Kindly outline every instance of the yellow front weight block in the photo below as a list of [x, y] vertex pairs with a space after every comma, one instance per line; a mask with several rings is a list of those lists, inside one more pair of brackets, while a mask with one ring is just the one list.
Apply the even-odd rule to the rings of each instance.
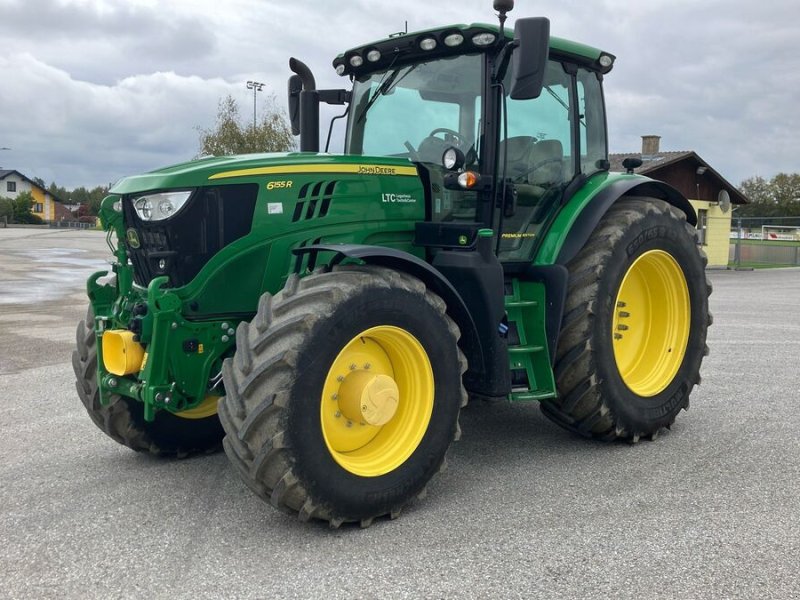
[[118, 376], [122, 376], [137, 373], [141, 370], [144, 356], [144, 347], [134, 340], [134, 333], [128, 330], [108, 330], [103, 333], [102, 342], [102, 353], [103, 365], [108, 372]]

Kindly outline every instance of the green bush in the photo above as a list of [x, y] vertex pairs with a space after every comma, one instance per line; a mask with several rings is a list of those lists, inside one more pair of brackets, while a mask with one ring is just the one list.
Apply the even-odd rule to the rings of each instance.
[[4, 197], [0, 197], [0, 222], [5, 220], [9, 222], [13, 222], [13, 217], [14, 213], [13, 202], [11, 199]]

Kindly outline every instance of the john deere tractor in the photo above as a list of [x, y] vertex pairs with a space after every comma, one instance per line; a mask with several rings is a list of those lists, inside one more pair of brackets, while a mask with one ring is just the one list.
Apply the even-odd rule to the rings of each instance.
[[[289, 97], [291, 124], [300, 141], [300, 152], [203, 158], [119, 181], [102, 204], [101, 216], [114, 257], [113, 273], [98, 272], [88, 280], [89, 311], [79, 328], [73, 361], [79, 394], [93, 421], [111, 438], [137, 451], [178, 457], [223, 447], [245, 483], [263, 500], [302, 519], [368, 524], [378, 516], [396, 517], [442, 467], [448, 447], [460, 436], [459, 413], [469, 400], [537, 401], [548, 418], [578, 435], [605, 440], [653, 439], [687, 407], [705, 353], [709, 288], [695, 234], [696, 216], [686, 198], [666, 184], [633, 174], [637, 160], [626, 161], [627, 174], [609, 172], [602, 82], [615, 62], [610, 53], [549, 35], [548, 19], [521, 17], [510, 31], [503, 26], [513, 1], [496, 0], [500, 23], [450, 26], [393, 36], [349, 50], [332, 60], [336, 72], [352, 84], [348, 89], [318, 90], [309, 67], [292, 58]], [[319, 106], [340, 103], [347, 118], [343, 155], [319, 151]]]

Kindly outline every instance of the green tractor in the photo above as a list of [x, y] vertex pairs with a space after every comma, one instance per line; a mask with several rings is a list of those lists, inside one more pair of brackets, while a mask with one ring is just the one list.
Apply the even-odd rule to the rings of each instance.
[[[262, 499], [303, 519], [369, 524], [378, 516], [396, 517], [442, 467], [448, 447], [460, 436], [459, 413], [470, 399], [538, 402], [547, 418], [578, 435], [604, 440], [655, 438], [688, 404], [706, 349], [709, 287], [695, 233], [696, 217], [687, 199], [668, 185], [632, 173], [638, 161], [628, 158], [625, 173], [609, 173], [602, 81], [615, 61], [609, 53], [552, 36], [545, 18], [519, 18], [512, 33], [503, 26], [513, 1], [495, 0], [501, 24], [456, 25], [394, 36], [344, 52], [332, 61], [337, 73], [351, 80], [352, 89], [317, 90], [309, 67], [292, 58], [288, 97], [293, 130], [300, 136], [300, 152], [203, 158], [119, 181], [102, 204], [101, 217], [114, 257], [113, 274], [98, 272], [88, 280], [89, 312], [79, 327], [73, 361], [79, 394], [91, 418], [109, 437], [137, 451], [177, 457], [224, 448], [244, 482]], [[346, 105], [345, 154], [319, 153], [319, 107], [321, 102]]]

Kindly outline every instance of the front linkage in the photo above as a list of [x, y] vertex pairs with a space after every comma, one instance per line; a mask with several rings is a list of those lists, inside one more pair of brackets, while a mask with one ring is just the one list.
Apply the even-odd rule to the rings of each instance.
[[[153, 422], [158, 411], [166, 410], [180, 416], [208, 400], [211, 395], [221, 395], [221, 360], [232, 353], [237, 319], [190, 321], [184, 318], [182, 310], [184, 301], [175, 290], [164, 289], [169, 280], [164, 276], [153, 279], [146, 289], [133, 286], [133, 274], [124, 244], [113, 247], [110, 238], [115, 232], [119, 241], [124, 239], [121, 214], [110, 207], [119, 198], [109, 197], [103, 204], [102, 217], [116, 261], [111, 265], [116, 279], [105, 284], [97, 282], [109, 272], [103, 271], [92, 274], [87, 283], [87, 293], [90, 300], [98, 356], [97, 371], [100, 404], [107, 407], [117, 395], [143, 402], [144, 421]], [[148, 353], [149, 347], [157, 348], [158, 352]]]

